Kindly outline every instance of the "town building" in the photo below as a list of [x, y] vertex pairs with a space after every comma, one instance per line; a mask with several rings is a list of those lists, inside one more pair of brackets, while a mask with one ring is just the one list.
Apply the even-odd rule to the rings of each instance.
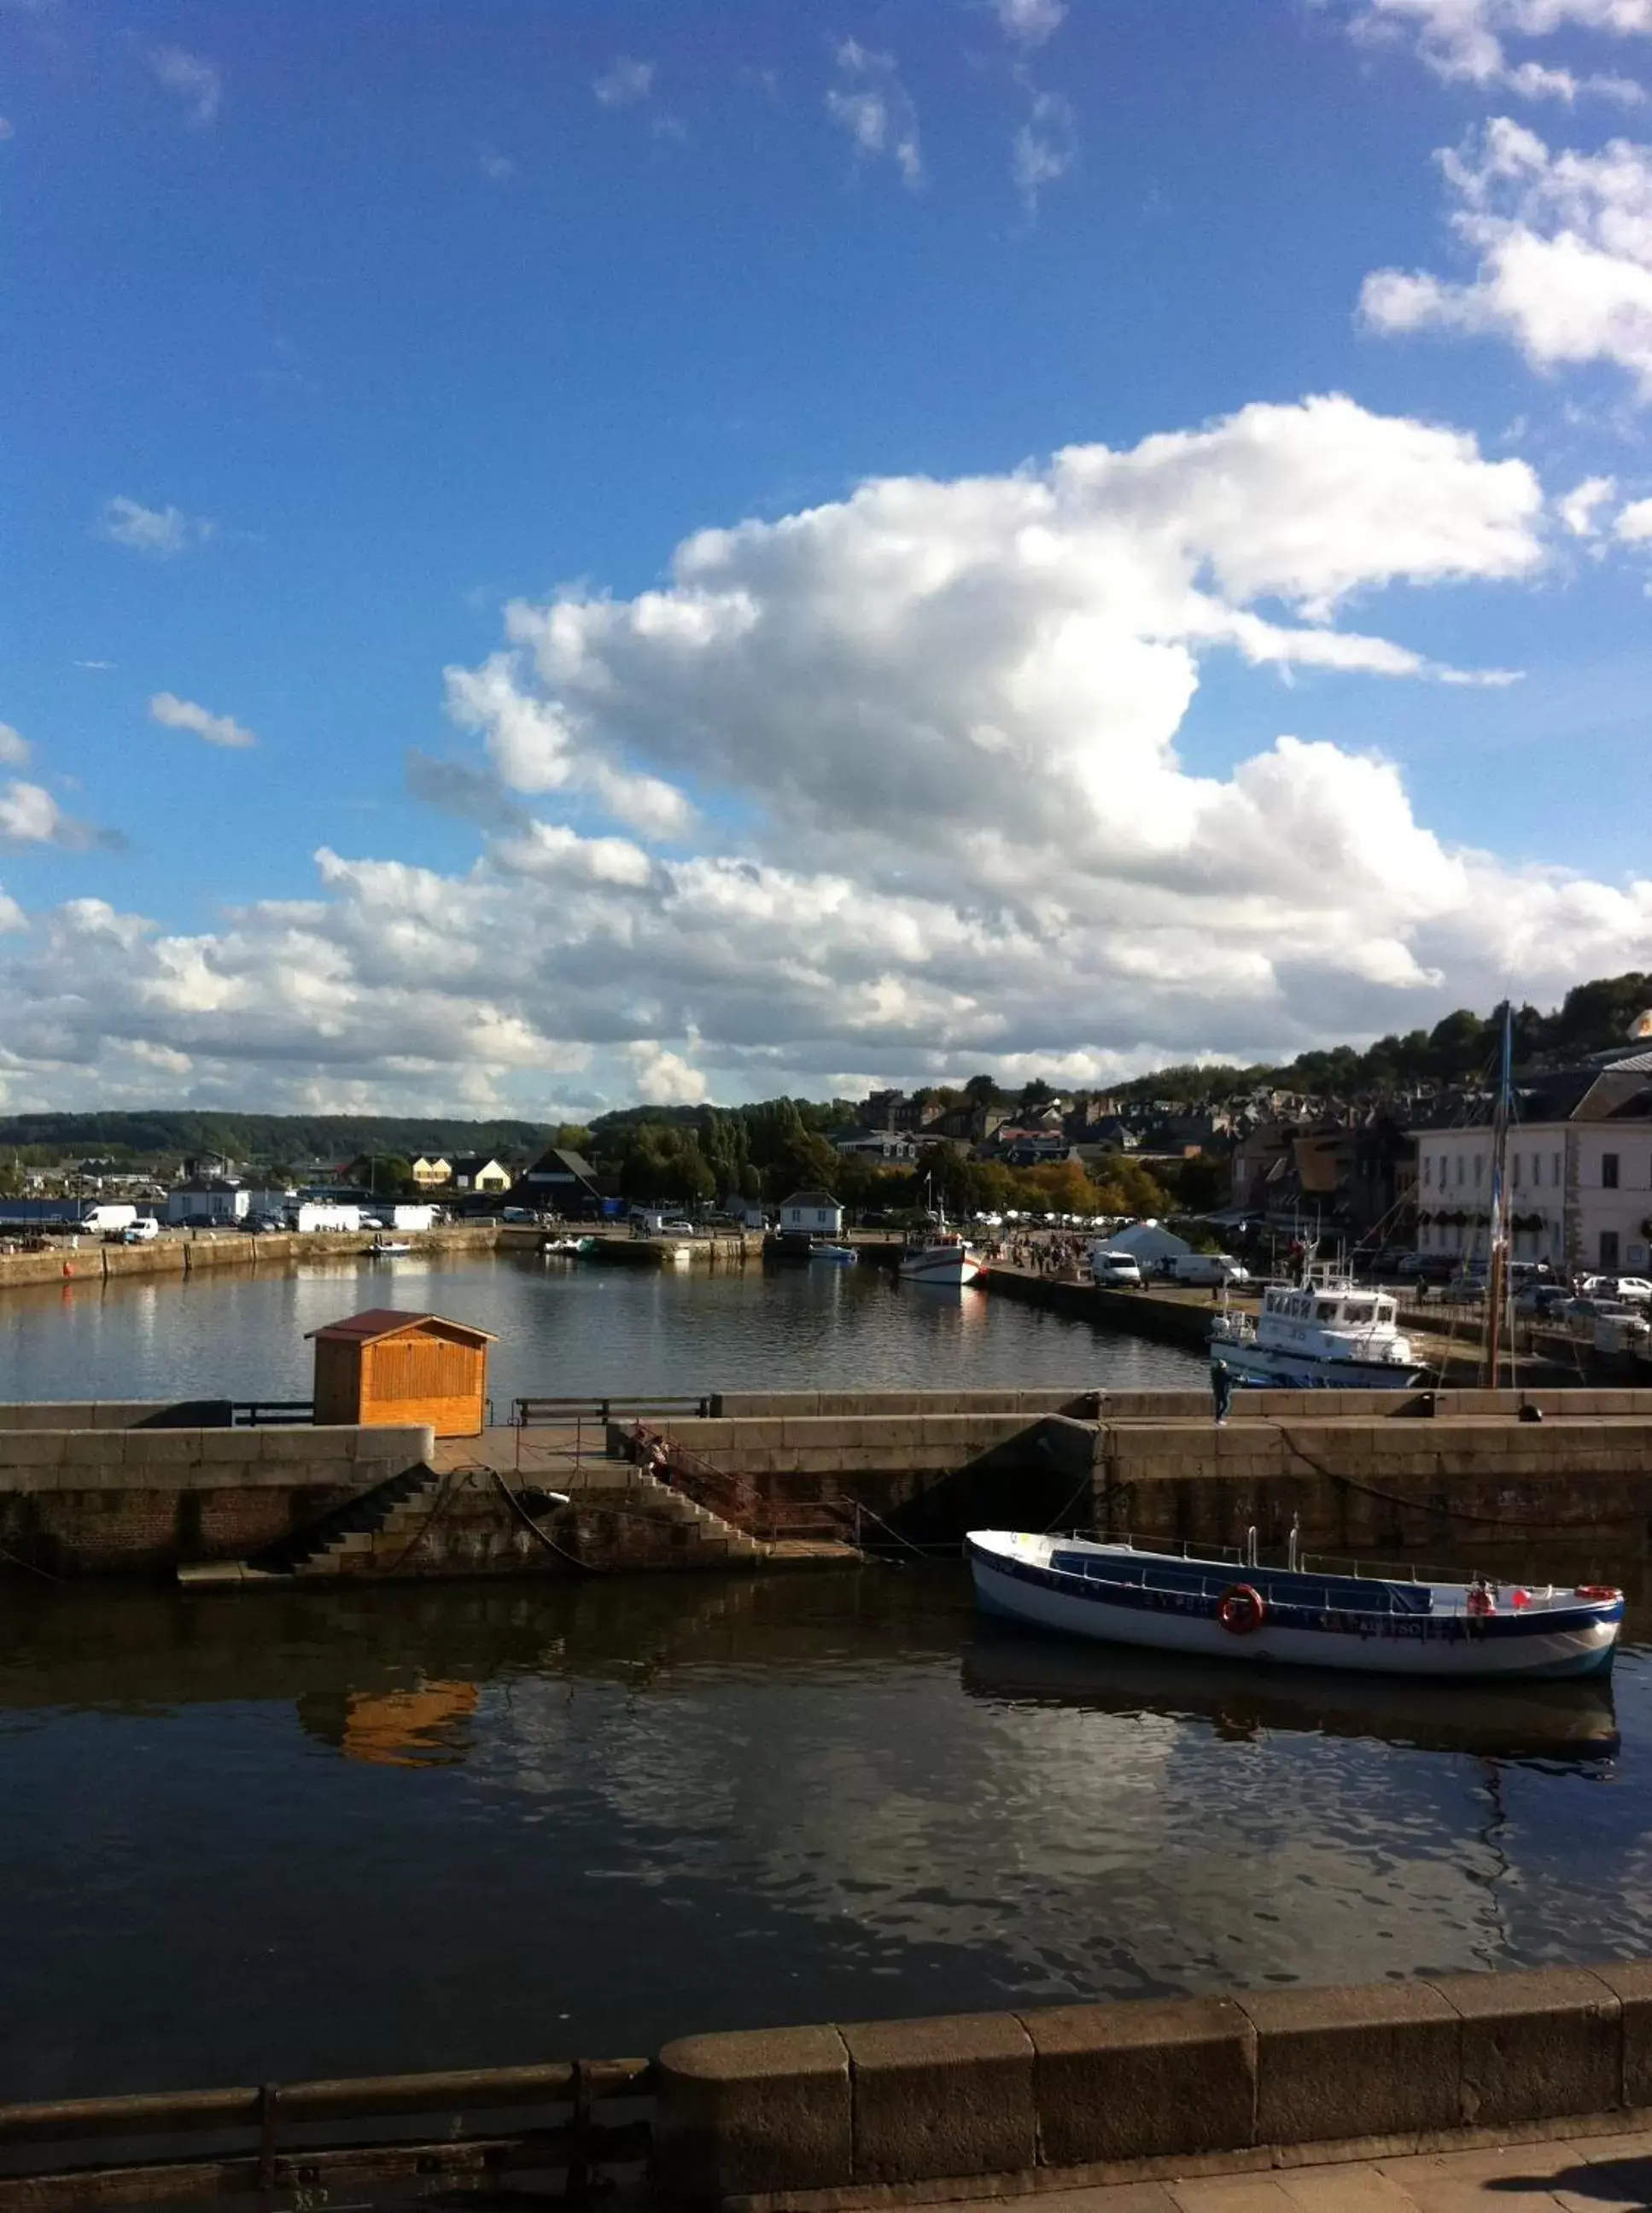
[[511, 1189], [513, 1178], [509, 1169], [491, 1156], [474, 1155], [456, 1157], [451, 1164], [451, 1181], [455, 1191], [466, 1193], [504, 1194]]
[[[1512, 1258], [1548, 1262], [1562, 1271], [1646, 1272], [1652, 1247], [1652, 1051], [1538, 1078], [1518, 1091], [1506, 1149]], [[1492, 1140], [1489, 1119], [1465, 1126], [1419, 1128], [1413, 1132], [1418, 1155], [1416, 1190], [1417, 1249], [1468, 1263], [1486, 1259], [1490, 1241]]]
[[781, 1233], [787, 1237], [838, 1237], [843, 1231], [844, 1210], [839, 1203], [827, 1192], [812, 1189], [795, 1192], [783, 1202], [778, 1213]]
[[436, 1188], [449, 1183], [453, 1177], [453, 1166], [446, 1158], [439, 1155], [433, 1157], [420, 1155], [411, 1163], [411, 1172], [413, 1181], [423, 1189]]
[[596, 1171], [582, 1155], [569, 1149], [552, 1147], [542, 1154], [518, 1180], [512, 1194], [516, 1202], [539, 1211], [552, 1211], [569, 1220], [596, 1220], [613, 1209], [607, 1204]]
[[831, 1141], [840, 1154], [886, 1165], [910, 1164], [917, 1158], [919, 1146], [911, 1136], [889, 1131], [857, 1129]]
[[246, 1186], [225, 1181], [215, 1180], [179, 1185], [167, 1194], [164, 1219], [168, 1225], [236, 1227], [245, 1219], [250, 1209], [251, 1195]]

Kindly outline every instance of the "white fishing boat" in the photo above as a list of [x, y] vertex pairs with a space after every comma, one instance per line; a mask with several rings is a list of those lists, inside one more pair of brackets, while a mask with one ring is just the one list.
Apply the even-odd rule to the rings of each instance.
[[413, 1248], [408, 1241], [380, 1236], [375, 1238], [368, 1249], [369, 1256], [375, 1258], [389, 1258], [410, 1254]]
[[857, 1265], [858, 1256], [854, 1247], [827, 1242], [811, 1245], [808, 1258], [813, 1263], [845, 1267]]
[[1245, 1554], [1202, 1556], [1048, 1534], [977, 1530], [966, 1541], [978, 1606], [985, 1613], [1054, 1631], [1104, 1642], [1279, 1666], [1326, 1667], [1390, 1675], [1535, 1680], [1606, 1674], [1612, 1666], [1625, 1613], [1622, 1591], [1602, 1584], [1559, 1588], [1383, 1577], [1297, 1559], [1293, 1538], [1289, 1565], [1272, 1568], [1258, 1561], [1253, 1532]]
[[1222, 1360], [1239, 1383], [1284, 1387], [1344, 1387], [1412, 1389], [1428, 1380], [1430, 1372], [1398, 1327], [1396, 1299], [1386, 1292], [1315, 1268], [1309, 1262], [1300, 1282], [1269, 1284], [1257, 1314], [1227, 1307], [1212, 1319], [1210, 1344], [1212, 1360]]
[[551, 1235], [542, 1238], [539, 1249], [541, 1254], [572, 1258], [593, 1249], [594, 1241], [591, 1236], [558, 1235]]
[[901, 1278], [951, 1289], [969, 1284], [983, 1273], [984, 1264], [978, 1251], [959, 1233], [948, 1228], [942, 1216], [936, 1216], [926, 1228], [909, 1235], [898, 1267]]

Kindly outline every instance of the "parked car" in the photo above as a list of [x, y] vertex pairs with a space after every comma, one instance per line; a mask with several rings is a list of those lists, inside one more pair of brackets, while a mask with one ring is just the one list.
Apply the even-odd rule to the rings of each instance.
[[1642, 1305], [1652, 1303], [1652, 1280], [1635, 1276], [1594, 1275], [1585, 1277], [1581, 1287], [1583, 1295], [1609, 1299], [1626, 1304]]
[[1642, 1351], [1652, 1339], [1652, 1329], [1642, 1310], [1625, 1304], [1601, 1305], [1595, 1314], [1593, 1326], [1593, 1342], [1596, 1351], [1609, 1354]]
[[1397, 1277], [1418, 1280], [1432, 1283], [1442, 1283], [1450, 1280], [1455, 1271], [1456, 1263], [1449, 1254], [1425, 1253], [1409, 1253], [1396, 1265]]
[[129, 1245], [135, 1245], [153, 1241], [161, 1235], [160, 1223], [155, 1216], [139, 1216], [121, 1232], [122, 1241]]
[[1093, 1250], [1091, 1256], [1092, 1272], [1098, 1285], [1111, 1288], [1143, 1288], [1142, 1269], [1134, 1256], [1127, 1253]]
[[1516, 1312], [1537, 1319], [1557, 1317], [1566, 1302], [1565, 1289], [1556, 1282], [1529, 1282], [1517, 1290], [1515, 1302]]
[[1174, 1281], [1180, 1284], [1202, 1286], [1244, 1285], [1251, 1281], [1249, 1271], [1229, 1254], [1195, 1253], [1174, 1258], [1172, 1272]]

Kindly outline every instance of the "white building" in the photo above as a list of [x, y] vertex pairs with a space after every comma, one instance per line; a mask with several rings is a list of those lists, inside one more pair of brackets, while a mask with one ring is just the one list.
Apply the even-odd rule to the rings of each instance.
[[830, 1194], [820, 1190], [807, 1190], [792, 1194], [783, 1201], [779, 1211], [780, 1231], [786, 1235], [835, 1238], [842, 1234], [844, 1214], [842, 1206]]
[[[1508, 1193], [1514, 1259], [1548, 1261], [1562, 1272], [1646, 1273], [1652, 1246], [1652, 1055], [1643, 1053], [1601, 1067], [1562, 1072], [1518, 1094], [1507, 1147]], [[1466, 1261], [1485, 1260], [1490, 1245], [1491, 1130], [1483, 1122], [1474, 1127], [1415, 1130], [1418, 1250]]]
[[177, 1186], [167, 1194], [165, 1220], [170, 1225], [209, 1223], [235, 1228], [247, 1216], [251, 1195], [244, 1186], [222, 1182], [206, 1182]]

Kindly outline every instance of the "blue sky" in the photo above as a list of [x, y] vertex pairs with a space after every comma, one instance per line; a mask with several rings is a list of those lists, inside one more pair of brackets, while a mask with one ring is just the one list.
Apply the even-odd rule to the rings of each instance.
[[0, 722], [0, 1105], [204, 1102], [581, 1110], [637, 1096], [725, 1097], [1048, 1066], [1077, 1082], [1198, 1053], [1259, 1054], [1419, 1022], [1510, 988], [1542, 1001], [1585, 974], [1652, 963], [1645, 715], [1652, 521], [1652, 0], [922, 0], [881, 5], [155, 4], [3, 0], [0, 157], [14, 331], [3, 369], [8, 508]]

